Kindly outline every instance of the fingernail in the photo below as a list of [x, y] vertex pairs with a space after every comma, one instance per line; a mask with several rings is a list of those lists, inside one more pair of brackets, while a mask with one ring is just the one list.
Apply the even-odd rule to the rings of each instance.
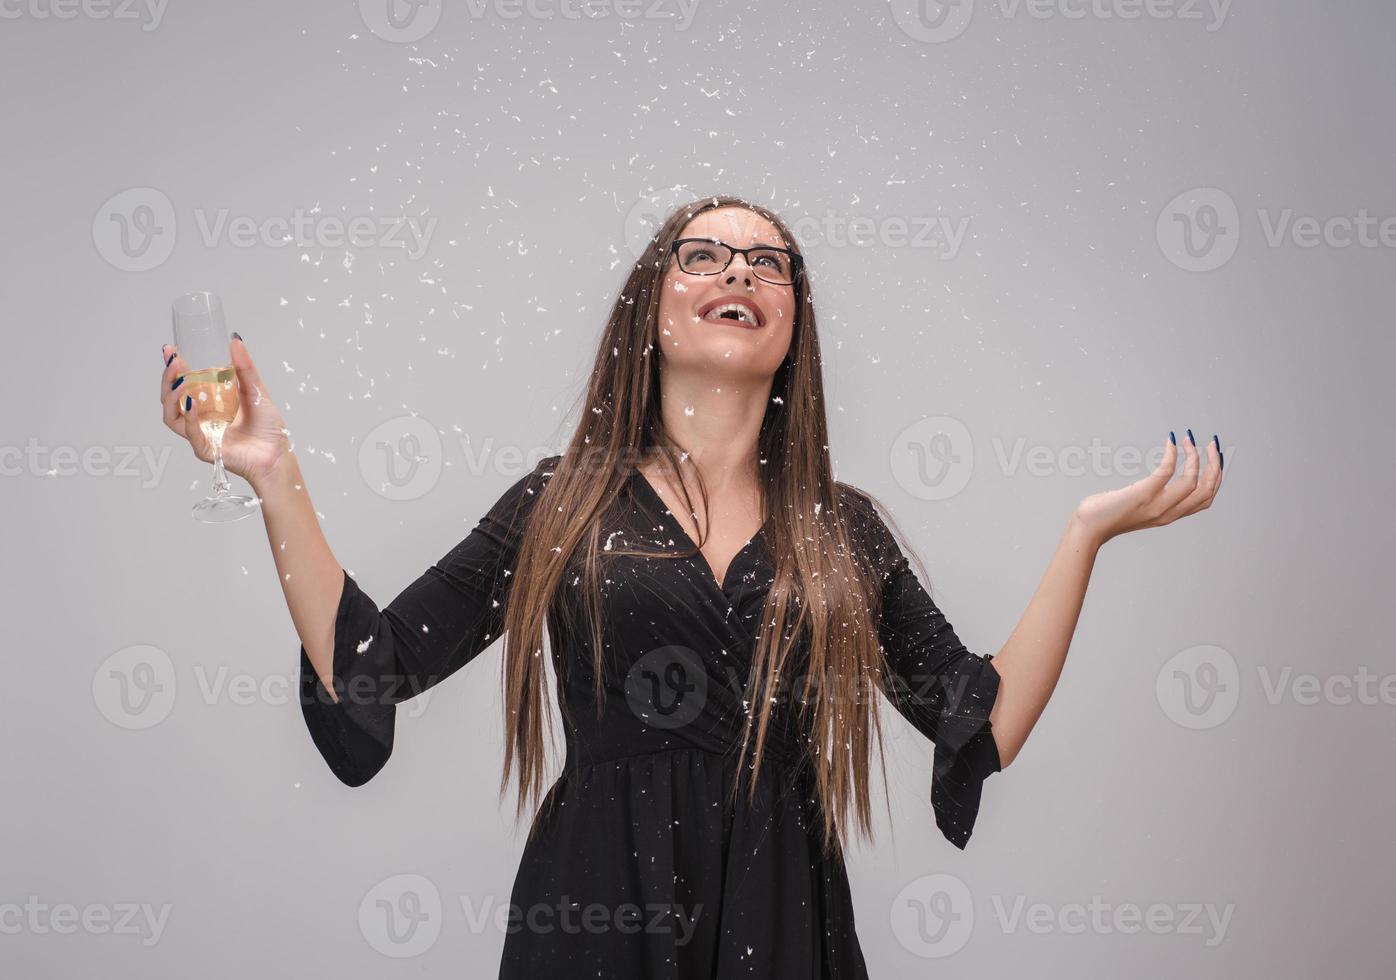
[[242, 341], [243, 338], [241, 336], [237, 331], [232, 332], [232, 337], [237, 340]]
[[185, 410], [187, 411], [192, 408], [192, 398], [189, 396], [185, 396]]
[[1224, 454], [1219, 448], [1219, 460], [1220, 468], [1224, 469]]
[[1170, 430], [1170, 441], [1176, 446], [1176, 438], [1174, 432]]
[[1187, 431], [1190, 443], [1195, 447], [1195, 439], [1191, 430], [1190, 427]]
[[171, 385], [171, 390], [173, 390], [183, 383], [184, 379], [184, 375], [180, 375]]
[[172, 352], [165, 361], [165, 366], [168, 367], [173, 360], [176, 355]]

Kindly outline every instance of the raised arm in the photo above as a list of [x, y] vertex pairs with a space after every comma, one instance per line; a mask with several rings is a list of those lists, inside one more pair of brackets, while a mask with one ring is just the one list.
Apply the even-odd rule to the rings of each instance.
[[1179, 447], [1173, 432], [1164, 444], [1160, 461], [1148, 475], [1120, 489], [1093, 494], [1083, 499], [1071, 516], [1040, 583], [1018, 623], [994, 660], [1004, 679], [1004, 691], [993, 711], [993, 723], [1005, 766], [1015, 758], [1049, 701], [1062, 671], [1099, 550], [1108, 541], [1124, 533], [1162, 526], [1209, 508], [1220, 487], [1223, 462], [1218, 436], [1207, 443], [1207, 467], [1189, 428], [1184, 446], [1184, 466], [1175, 479]]
[[[306, 644], [317, 667], [329, 678], [334, 610], [340, 598], [342, 572], [323, 535], [290, 445], [284, 421], [242, 338], [234, 332], [228, 355], [235, 369], [238, 398], [237, 415], [221, 437], [225, 469], [247, 480], [257, 493], [279, 579], [296, 630]], [[178, 350], [168, 343], [160, 348], [164, 364], [160, 385], [163, 424], [188, 442], [196, 457], [209, 463], [214, 457], [213, 447], [199, 422], [200, 402], [207, 394], [184, 386], [187, 366]]]
[[293, 624], [316, 671], [327, 681], [331, 678], [336, 607], [341, 605], [343, 573], [324, 536], [294, 453], [287, 450], [267, 472], [249, 475], [249, 481], [261, 502], [260, 508], [278, 577]]
[[336, 777], [349, 786], [363, 785], [379, 771], [391, 755], [397, 705], [428, 690], [469, 663], [498, 638], [522, 525], [559, 457], [547, 458], [507, 489], [468, 535], [382, 609], [336, 564], [340, 592], [321, 654], [329, 659], [316, 666], [304, 641], [300, 651], [300, 691], [303, 716], [315, 744]]
[[996, 655], [981, 658], [966, 651], [938, 609], [915, 580], [881, 519], [871, 522], [888, 574], [884, 591], [883, 640], [896, 681], [925, 695], [899, 699], [897, 708], [938, 745], [933, 796], [939, 824], [959, 847], [967, 841], [978, 806], [983, 777], [1012, 763], [1039, 719], [1059, 679], [1080, 614], [1097, 554], [1104, 543], [1123, 533], [1165, 525], [1209, 508], [1220, 487], [1223, 461], [1218, 436], [1207, 443], [1207, 468], [1189, 429], [1182, 472], [1174, 478], [1179, 449], [1172, 432], [1157, 466], [1149, 475], [1123, 488], [1087, 496], [1072, 514], [1035, 593], [1011, 635]]
[[[222, 447], [226, 469], [246, 479], [256, 491], [283, 594], [300, 641], [300, 693], [304, 718], [316, 745], [337, 777], [349, 785], [360, 785], [379, 771], [391, 753], [396, 704], [424, 691], [461, 668], [497, 638], [522, 521], [560, 456], [549, 457], [511, 486], [465, 538], [381, 611], [358, 587], [334, 557], [322, 531], [279, 412], [242, 339], [235, 333], [228, 352], [236, 371], [239, 400], [237, 416], [223, 434]], [[167, 344], [160, 349], [164, 365], [159, 388], [163, 423], [187, 442], [200, 460], [213, 461], [213, 449], [199, 422], [200, 392], [184, 388], [186, 365], [178, 350]]]

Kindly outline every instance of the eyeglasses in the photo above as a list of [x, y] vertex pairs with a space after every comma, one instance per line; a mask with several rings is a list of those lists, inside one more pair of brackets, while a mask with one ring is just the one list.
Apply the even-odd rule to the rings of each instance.
[[793, 283], [802, 266], [802, 257], [788, 249], [771, 246], [756, 246], [748, 248], [738, 248], [710, 238], [682, 238], [672, 243], [671, 250], [677, 257], [680, 269], [687, 273], [697, 275], [714, 275], [726, 270], [736, 253], [742, 254], [755, 275], [762, 280], [775, 284], [788, 285]]

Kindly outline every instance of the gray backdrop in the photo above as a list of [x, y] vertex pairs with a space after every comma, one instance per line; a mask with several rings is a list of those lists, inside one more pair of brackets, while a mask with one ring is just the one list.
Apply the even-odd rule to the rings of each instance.
[[1223, 439], [1227, 481], [1210, 512], [1109, 543], [1101, 554], [1060, 685], [1022, 755], [987, 783], [980, 821], [964, 853], [941, 839], [928, 806], [931, 747], [897, 716], [876, 843], [849, 856], [859, 933], [873, 977], [1364, 977], [1385, 974], [1393, 857], [1389, 759], [1396, 677], [1380, 623], [1389, 610], [1391, 281], [1395, 244], [1389, 4], [1100, 0], [827, 3], [597, 0], [582, 11], [559, 0], [300, 4], [4, 0], [0, 28], [5, 364], [3, 407], [5, 656], [0, 971], [4, 977], [494, 976], [523, 833], [496, 795], [501, 758], [498, 647], [402, 712], [395, 759], [366, 787], [342, 787], [315, 752], [291, 693], [298, 649], [259, 518], [212, 528], [188, 517], [211, 475], [160, 423], [155, 391], [175, 293], [218, 290], [284, 412], [334, 554], [382, 604], [443, 554], [532, 462], [562, 446], [606, 311], [653, 216], [693, 194], [746, 194], [794, 221], [812, 266], [839, 477], [880, 495], [923, 557], [940, 604], [971, 649], [996, 653], [1022, 613], [1079, 498], [1141, 477], [1171, 430]]

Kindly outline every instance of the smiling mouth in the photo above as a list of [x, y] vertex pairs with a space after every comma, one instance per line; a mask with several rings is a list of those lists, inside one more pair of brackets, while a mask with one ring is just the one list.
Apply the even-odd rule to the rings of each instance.
[[716, 306], [701, 317], [702, 320], [711, 322], [726, 321], [750, 328], [756, 328], [760, 326], [754, 313], [745, 304], [735, 303], [728, 303]]

